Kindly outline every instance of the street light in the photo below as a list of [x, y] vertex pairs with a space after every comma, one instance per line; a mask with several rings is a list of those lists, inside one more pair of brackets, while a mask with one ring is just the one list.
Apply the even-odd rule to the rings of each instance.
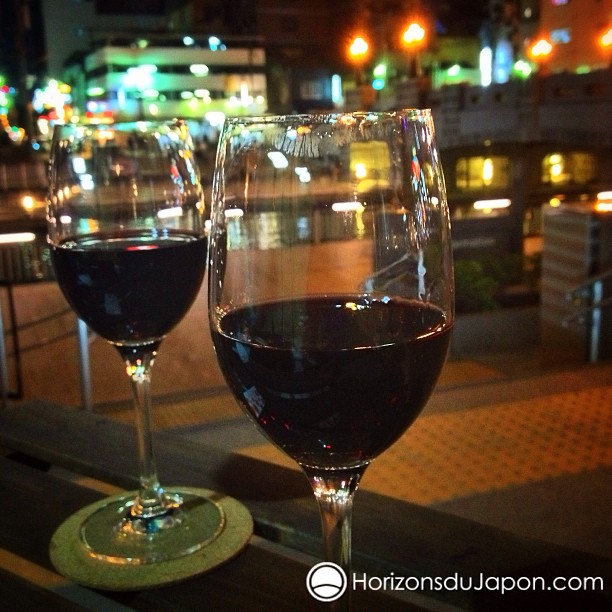
[[402, 43], [414, 56], [414, 70], [415, 76], [420, 77], [421, 75], [420, 52], [425, 45], [427, 33], [426, 29], [417, 21], [412, 21], [407, 26], [402, 33], [401, 39]]
[[406, 45], [413, 48], [421, 46], [424, 42], [426, 33], [425, 29], [417, 22], [412, 22], [414, 23], [410, 23], [402, 35], [402, 39]]
[[540, 38], [533, 44], [531, 46], [528, 51], [530, 56], [534, 61], [540, 65], [543, 65], [548, 59], [553, 49], [553, 45], [545, 38]]
[[351, 58], [355, 61], [362, 62], [367, 55], [369, 48], [367, 41], [362, 37], [358, 35], [352, 42], [349, 48], [349, 54]]
[[612, 48], [612, 27], [610, 27], [600, 36], [599, 42], [602, 48], [607, 49]]
[[[608, 27], [607, 30], [602, 33], [598, 40], [599, 45], [602, 50], [606, 53], [610, 54], [612, 50], [612, 27]], [[612, 67], [612, 55], [610, 55], [610, 67]]]
[[553, 44], [546, 38], [542, 37], [535, 41], [528, 49], [528, 54], [532, 61], [538, 65], [538, 73], [542, 73], [542, 76], [546, 70], [548, 62], [553, 51]]
[[528, 54], [532, 60], [538, 65], [538, 69], [535, 75], [535, 100], [537, 106], [542, 102], [543, 96], [543, 84], [542, 80], [546, 73], [550, 56], [553, 51], [553, 45], [545, 38], [540, 38], [531, 45], [528, 49]]
[[369, 45], [366, 39], [362, 36], [356, 36], [349, 45], [348, 50], [349, 59], [355, 64], [355, 70], [356, 84], [359, 86], [362, 82], [362, 74], [363, 66], [369, 54]]

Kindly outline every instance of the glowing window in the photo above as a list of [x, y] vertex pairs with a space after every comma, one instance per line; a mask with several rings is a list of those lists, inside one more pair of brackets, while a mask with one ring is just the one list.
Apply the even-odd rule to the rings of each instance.
[[568, 183], [585, 184], [590, 182], [596, 178], [597, 172], [597, 167], [596, 158], [592, 154], [580, 152], [573, 152], [565, 153], [553, 152], [544, 157], [542, 164], [542, 182], [546, 184], [563, 184]]
[[456, 163], [456, 188], [463, 190], [478, 190], [485, 187], [494, 188], [503, 188], [509, 186], [510, 182], [510, 162], [508, 157], [502, 156], [476, 156], [459, 158]]

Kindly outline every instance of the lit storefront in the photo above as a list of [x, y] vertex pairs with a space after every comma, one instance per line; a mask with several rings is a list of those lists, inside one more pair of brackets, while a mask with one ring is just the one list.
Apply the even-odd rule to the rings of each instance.
[[608, 184], [600, 161], [601, 157], [596, 148], [544, 143], [525, 145], [517, 141], [493, 145], [476, 145], [450, 148], [443, 151], [455, 246], [459, 255], [470, 255], [478, 252], [519, 253], [523, 251], [525, 238], [541, 236], [543, 209], [550, 207], [557, 207], [566, 201], [582, 201], [587, 207], [595, 200], [598, 192]]
[[165, 36], [131, 40], [118, 37], [105, 41], [84, 58], [86, 100], [85, 107], [89, 116], [119, 120], [165, 119], [177, 116], [197, 120], [207, 119], [212, 124], [218, 124], [225, 115], [258, 114], [265, 112], [267, 105], [266, 95], [265, 50], [254, 41], [224, 42], [214, 36], [200, 42], [190, 37], [180, 38]]

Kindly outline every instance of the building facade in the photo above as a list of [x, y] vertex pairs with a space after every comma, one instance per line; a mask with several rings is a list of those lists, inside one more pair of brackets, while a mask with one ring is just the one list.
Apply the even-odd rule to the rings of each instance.
[[86, 96], [85, 107], [90, 114], [103, 116], [107, 114], [117, 120], [142, 119], [166, 119], [179, 116], [188, 119], [207, 120], [212, 124], [218, 123], [225, 115], [261, 114], [267, 110], [266, 57], [262, 45], [256, 40], [223, 40], [216, 36], [205, 37], [150, 34], [146, 38], [123, 35], [102, 35], [94, 44], [94, 49], [86, 54], [75, 73], [82, 69], [83, 86]]
[[542, 228], [542, 217], [545, 210], [572, 201], [591, 203], [597, 200], [597, 194], [612, 189], [612, 125], [609, 119], [612, 115], [612, 71], [607, 69], [581, 74], [562, 73], [487, 87], [454, 86], [430, 93], [427, 103], [433, 110], [445, 171], [450, 206], [457, 249], [470, 254], [479, 251], [522, 252], [525, 237], [539, 235]]
[[539, 35], [548, 39], [552, 45], [552, 50], [546, 60], [546, 68], [550, 73], [563, 72], [581, 72], [608, 67], [612, 60], [612, 39], [606, 46], [601, 39], [607, 33], [611, 37], [612, 19], [612, 0], [540, 0]]

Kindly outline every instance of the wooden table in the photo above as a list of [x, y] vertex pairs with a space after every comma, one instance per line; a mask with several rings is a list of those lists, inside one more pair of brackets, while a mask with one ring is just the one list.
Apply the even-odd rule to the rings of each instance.
[[[305, 479], [293, 471], [232, 453], [198, 444], [174, 434], [161, 433], [154, 436], [161, 482], [170, 485], [189, 485], [219, 490], [244, 502], [255, 519], [255, 535], [245, 551], [229, 563], [205, 575], [174, 585], [152, 590], [126, 593], [96, 591], [71, 583], [56, 573], [48, 558], [48, 543], [56, 528], [75, 511], [101, 498], [105, 494], [80, 482], [62, 477], [62, 469], [123, 488], [135, 488], [137, 482], [134, 434], [132, 428], [94, 414], [41, 401], [29, 401], [0, 411], [0, 443], [6, 452], [0, 460], [0, 608], [14, 612], [22, 610], [145, 610], [298, 611], [327, 609], [310, 597], [305, 586], [306, 573], [319, 560], [320, 528], [315, 504]], [[354, 610], [440, 610], [611, 609], [612, 560], [521, 537], [436, 511], [364, 491], [357, 492], [354, 514], [354, 572], [376, 577], [454, 577], [515, 577], [603, 577], [608, 592], [529, 590], [508, 592], [452, 589], [424, 592], [358, 591], [353, 594]]]

